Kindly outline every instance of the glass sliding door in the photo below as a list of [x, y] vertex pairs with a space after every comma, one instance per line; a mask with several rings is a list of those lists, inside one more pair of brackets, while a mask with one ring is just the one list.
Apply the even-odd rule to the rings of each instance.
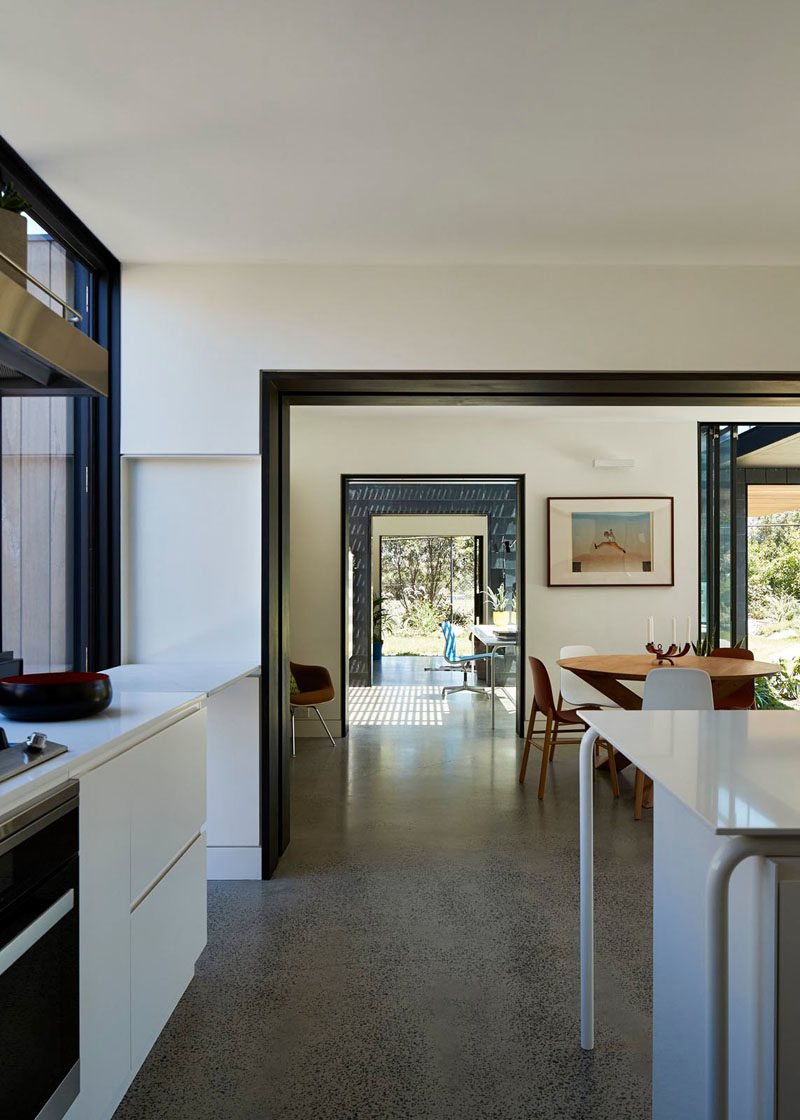
[[737, 425], [700, 424], [699, 429], [699, 633], [701, 642], [709, 648], [733, 645], [746, 637], [746, 609], [742, 610], [742, 572], [738, 544], [738, 502], [736, 461]]

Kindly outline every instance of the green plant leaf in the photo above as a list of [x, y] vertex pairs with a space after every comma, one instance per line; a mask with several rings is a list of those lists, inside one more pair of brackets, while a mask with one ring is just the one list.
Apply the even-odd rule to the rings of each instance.
[[14, 189], [10, 184], [0, 182], [0, 208], [15, 213], [22, 213], [26, 208], [27, 203]]

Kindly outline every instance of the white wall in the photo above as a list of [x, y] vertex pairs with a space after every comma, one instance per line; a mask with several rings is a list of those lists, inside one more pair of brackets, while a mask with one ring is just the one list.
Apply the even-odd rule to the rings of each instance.
[[[800, 333], [796, 328], [800, 298], [799, 268], [487, 267], [333, 267], [133, 265], [122, 270], [122, 449], [128, 457], [259, 454], [259, 368], [371, 369], [436, 368], [493, 369], [797, 369], [800, 365]], [[228, 470], [221, 461], [186, 460], [178, 470], [164, 459], [134, 469], [126, 514], [131, 549], [123, 593], [129, 636], [127, 657], [194, 655], [195, 659], [253, 655], [259, 600], [259, 466], [251, 461]], [[494, 471], [499, 460], [496, 447], [486, 458]], [[551, 489], [565, 491], [556, 474]]]
[[260, 474], [258, 460], [123, 459], [123, 558], [123, 661], [260, 661], [260, 550], [257, 542], [260, 522]]
[[[671, 616], [697, 616], [697, 428], [693, 419], [648, 422], [611, 419], [600, 409], [593, 419], [566, 421], [562, 410], [554, 411], [554, 419], [527, 417], [526, 412], [478, 408], [447, 411], [452, 437], [445, 446], [440, 439], [442, 422], [439, 410], [338, 409], [304, 407], [292, 409], [291, 458], [291, 599], [290, 632], [292, 658], [327, 664], [339, 691], [340, 593], [339, 576], [340, 475], [376, 472], [524, 474], [526, 482], [526, 647], [554, 669], [561, 644], [587, 643], [607, 652], [633, 652], [643, 647], [645, 615], [655, 614], [658, 635], [668, 641]], [[618, 496], [666, 495], [675, 497], [675, 586], [670, 588], [547, 588], [546, 583], [546, 497], [551, 496]], [[594, 457], [632, 458], [636, 468], [623, 471], [596, 470], [591, 463]]]
[[775, 370], [800, 368], [800, 268], [490, 267], [342, 267], [129, 265], [123, 269], [122, 364], [123, 392], [122, 449], [125, 454], [258, 453], [258, 369], [396, 369]]

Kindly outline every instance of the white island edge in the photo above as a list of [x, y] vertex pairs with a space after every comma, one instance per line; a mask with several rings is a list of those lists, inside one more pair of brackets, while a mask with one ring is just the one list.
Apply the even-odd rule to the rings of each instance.
[[800, 823], [800, 713], [794, 712], [583, 712], [588, 727], [580, 752], [581, 948], [581, 1046], [594, 1047], [593, 747], [598, 734], [612, 743], [654, 780], [653, 1033], [653, 1120], [727, 1120], [757, 1120], [794, 1115], [799, 1090], [795, 1056], [800, 1025], [796, 1001], [785, 997], [800, 986], [798, 942]]

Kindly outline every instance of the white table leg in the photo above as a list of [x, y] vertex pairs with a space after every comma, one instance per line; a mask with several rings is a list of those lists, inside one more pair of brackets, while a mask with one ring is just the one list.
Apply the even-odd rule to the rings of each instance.
[[495, 659], [496, 647], [491, 650], [490, 661], [491, 687], [491, 726], [493, 730], [495, 727]]
[[735, 836], [727, 839], [720, 845], [709, 867], [706, 891], [706, 925], [707, 1029], [706, 1120], [728, 1120], [729, 1041], [728, 1006], [729, 985], [728, 972], [729, 954], [728, 921], [729, 886], [731, 875], [740, 862], [751, 856], [761, 856], [765, 858], [800, 857], [800, 844], [797, 837], [757, 837]]
[[593, 750], [599, 732], [589, 727], [581, 740], [579, 757], [580, 837], [580, 971], [581, 1048], [588, 1050], [594, 1049], [594, 909], [593, 886]]

